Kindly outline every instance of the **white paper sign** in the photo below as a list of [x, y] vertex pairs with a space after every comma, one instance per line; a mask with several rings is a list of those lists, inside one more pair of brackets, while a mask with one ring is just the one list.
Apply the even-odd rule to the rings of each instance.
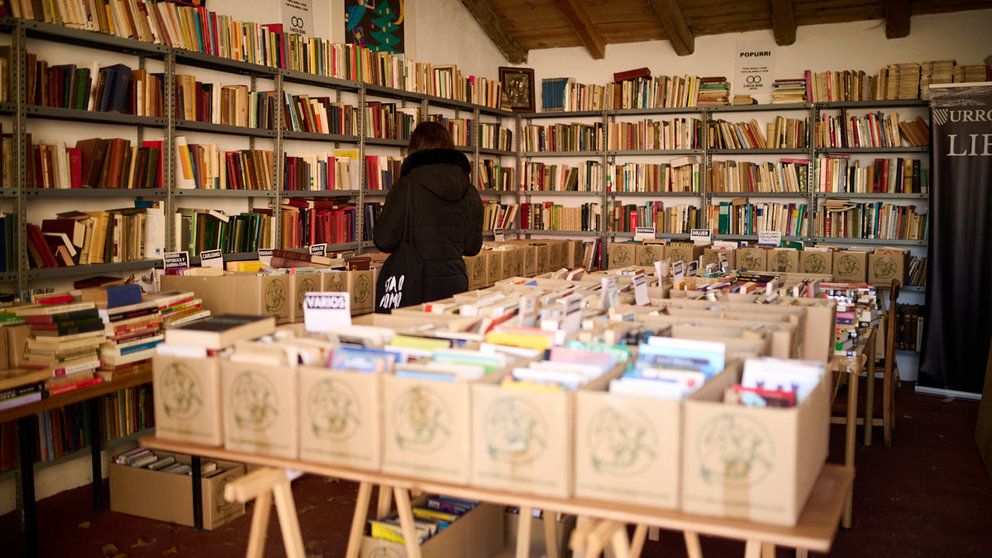
[[782, 233], [779, 231], [760, 231], [758, 235], [758, 245], [760, 246], [779, 247], [781, 243]]
[[635, 298], [635, 304], [639, 306], [644, 306], [648, 304], [648, 292], [647, 281], [645, 273], [639, 270], [633, 275], [633, 282]]
[[672, 263], [671, 267], [673, 276], [673, 282], [678, 283], [684, 281], [685, 275], [685, 263], [682, 261], [679, 261]]
[[601, 278], [601, 284], [603, 300], [602, 307], [604, 309], [613, 308], [619, 306], [619, 293], [616, 276], [610, 276]]
[[163, 258], [163, 265], [164, 269], [170, 269], [188, 267], [190, 266], [189, 251], [182, 251], [180, 252], [166, 252]]
[[273, 253], [273, 249], [258, 249], [258, 256], [259, 260], [265, 265], [270, 265]]
[[738, 42], [735, 54], [735, 73], [733, 81], [734, 94], [753, 95], [770, 95], [774, 79], [776, 46], [773, 40]]
[[306, 292], [304, 296], [303, 306], [305, 327], [308, 332], [323, 332], [333, 328], [351, 326], [350, 295], [346, 292]]
[[652, 227], [637, 227], [635, 230], [634, 241], [652, 240], [656, 238], [656, 230]]
[[690, 276], [696, 276], [699, 268], [698, 262], [694, 261], [690, 261], [687, 266], [686, 273]]
[[326, 242], [319, 244], [314, 244], [309, 247], [309, 251], [310, 255], [326, 256], [327, 246]]
[[218, 249], [213, 250], [205, 250], [200, 252], [201, 267], [205, 267], [219, 269], [224, 269], [224, 264], [222, 251]]
[[505, 240], [505, 230], [501, 228], [496, 228], [494, 232], [495, 241], [500, 242], [504, 242]]
[[690, 238], [696, 246], [706, 246], [712, 244], [712, 231], [709, 229], [691, 229]]
[[312, 36], [314, 33], [312, 0], [280, 0], [280, 4], [281, 18], [284, 32], [292, 32]]
[[662, 261], [656, 261], [654, 264], [659, 288], [661, 285], [662, 287], [664, 277], [668, 276], [670, 269], [670, 264], [668, 260], [664, 260]]

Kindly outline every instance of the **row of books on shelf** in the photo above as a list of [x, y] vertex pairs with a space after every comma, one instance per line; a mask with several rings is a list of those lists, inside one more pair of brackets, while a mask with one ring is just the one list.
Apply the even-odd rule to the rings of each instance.
[[807, 203], [748, 203], [747, 198], [739, 198], [727, 201], [723, 201], [708, 207], [710, 228], [717, 234], [740, 235], [756, 235], [762, 231], [779, 231], [785, 236], [806, 236], [809, 232], [809, 213]]
[[846, 200], [824, 200], [822, 206], [823, 211], [819, 212], [817, 218], [817, 237], [839, 237], [892, 240], [923, 240], [927, 238], [928, 221], [927, 208], [910, 205], [897, 205], [880, 202], [872, 202], [858, 203]]
[[273, 190], [275, 177], [274, 151], [262, 149], [225, 150], [214, 144], [189, 144], [185, 136], [178, 136], [175, 140], [177, 163], [177, 187], [184, 189], [235, 190]]
[[349, 204], [341, 204], [328, 200], [284, 199], [280, 214], [282, 221], [282, 246], [286, 248], [301, 248], [316, 244], [340, 244], [353, 242], [356, 220], [356, 206]]
[[796, 192], [809, 192], [809, 159], [780, 159], [780, 162], [766, 162], [758, 163], [730, 160], [714, 160], [707, 172], [707, 183], [710, 192], [775, 193]]
[[806, 148], [808, 144], [808, 132], [809, 124], [808, 119], [789, 118], [778, 116], [773, 121], [768, 122], [763, 126], [754, 119], [743, 122], [731, 122], [723, 120], [712, 121], [708, 123], [708, 148], [713, 149], [781, 149]]
[[650, 72], [644, 68], [636, 71], [637, 77], [616, 80], [605, 85], [581, 84], [570, 78], [563, 77], [542, 79], [541, 107], [543, 111], [591, 111], [630, 108], [676, 108], [726, 105], [729, 99], [729, 84], [725, 77], [669, 76], [657, 76], [651, 79]]
[[586, 203], [576, 206], [566, 206], [550, 202], [524, 203], [520, 205], [520, 224], [522, 229], [535, 229], [551, 231], [601, 231], [602, 219], [602, 206], [598, 203]]
[[261, 24], [243, 21], [199, 7], [180, 5], [167, 1], [117, 2], [106, 0], [67, 0], [50, 5], [24, 0], [4, 0], [0, 5], [0, 14], [64, 25], [220, 57], [231, 60], [384, 86], [498, 108], [501, 97], [501, 87], [498, 81], [461, 73], [456, 66], [418, 63], [406, 56], [384, 52], [373, 52], [361, 45], [341, 44], [284, 30], [282, 24]]
[[906, 285], [920, 287], [926, 287], [927, 271], [927, 256], [912, 256], [910, 262], [906, 278]]
[[603, 191], [603, 181], [602, 164], [598, 161], [586, 161], [576, 166], [561, 164], [549, 164], [533, 161], [525, 163], [522, 173], [523, 182], [522, 189], [526, 191], [557, 192], [587, 192], [594, 193]]
[[272, 220], [272, 210], [268, 208], [258, 208], [235, 214], [229, 214], [221, 210], [205, 209], [179, 208], [173, 215], [174, 236], [179, 251], [189, 251], [191, 256], [198, 256], [202, 251], [218, 249], [225, 253], [234, 253], [253, 252], [270, 245], [274, 227]]
[[929, 171], [919, 159], [903, 158], [878, 158], [862, 167], [859, 161], [846, 155], [831, 155], [817, 157], [817, 176], [818, 192], [829, 193], [884, 193], [895, 194], [916, 193], [925, 194], [929, 193]]
[[645, 119], [635, 122], [610, 122], [606, 132], [607, 150], [678, 150], [701, 149], [702, 143], [702, 121], [694, 118], [675, 118], [666, 120]]
[[608, 190], [612, 192], [702, 192], [701, 171], [703, 165], [700, 157], [694, 156], [687, 156], [671, 160], [669, 163], [623, 163], [608, 166]]
[[374, 138], [400, 140], [409, 140], [413, 130], [421, 119], [421, 111], [419, 107], [403, 107], [393, 103], [371, 101], [366, 103], [364, 118], [365, 136]]
[[504, 165], [497, 159], [482, 159], [479, 164], [478, 169], [478, 189], [483, 190], [509, 191], [516, 189], [516, 184], [514, 178], [514, 165]]
[[910, 100], [927, 98], [930, 84], [986, 81], [991, 76], [988, 58], [985, 64], [959, 65], [953, 60], [943, 60], [913, 63], [888, 64], [873, 76], [859, 70], [815, 72], [805, 71], [806, 98], [816, 102], [883, 100]]
[[924, 326], [926, 313], [924, 305], [906, 304], [897, 304], [894, 323], [896, 328], [895, 339], [895, 349], [918, 352], [922, 350]]
[[[161, 73], [155, 74], [141, 68], [134, 69], [124, 64], [115, 64], [102, 67], [96, 62], [87, 67], [74, 64], [51, 64], [34, 53], [28, 52], [25, 59], [25, 103], [31, 105], [92, 111], [115, 112], [139, 116], [164, 117], [164, 77]], [[0, 57], [4, 66], [11, 68], [12, 46], [0, 46]], [[9, 89], [13, 83], [6, 81], [1, 94], [5, 102], [13, 99]]]
[[698, 227], [702, 211], [699, 207], [687, 204], [667, 205], [659, 200], [642, 204], [630, 204], [612, 203], [608, 204], [608, 221], [610, 225], [610, 231], [634, 233], [640, 227], [652, 227], [657, 233], [678, 234], [689, 234], [691, 230]]
[[528, 125], [524, 131], [523, 149], [527, 152], [556, 152], [579, 151], [600, 151], [604, 149], [605, 143], [605, 131], [603, 123], [578, 123], [574, 122], [545, 125]]
[[159, 253], [164, 235], [164, 216], [161, 204], [137, 201], [134, 206], [100, 211], [70, 211], [57, 214], [56, 218], [43, 220], [40, 226], [32, 223], [26, 225], [28, 259], [31, 268], [48, 268], [105, 263], [117, 263], [145, 259], [147, 254]]
[[816, 125], [816, 146], [822, 148], [880, 148], [903, 147], [925, 147], [929, 145], [930, 130], [926, 121], [921, 117], [911, 120], [901, 120], [900, 114], [895, 112], [886, 114], [881, 111], [860, 116], [847, 115], [846, 109], [842, 109], [840, 116], [822, 114]]
[[505, 230], [515, 228], [516, 217], [519, 205], [515, 204], [503, 204], [493, 201], [483, 200], [483, 222], [482, 229], [485, 233], [500, 229]]
[[[26, 168], [26, 183], [29, 188], [64, 189], [73, 188], [119, 188], [126, 189], [149, 188], [161, 188], [163, 184], [163, 140], [147, 140], [133, 145], [131, 140], [119, 138], [94, 138], [79, 140], [71, 147], [62, 142], [46, 143], [35, 143], [30, 132], [26, 136], [27, 163]], [[3, 187], [13, 187], [12, 173], [14, 142], [10, 135], [4, 134], [2, 138], [3, 168]]]

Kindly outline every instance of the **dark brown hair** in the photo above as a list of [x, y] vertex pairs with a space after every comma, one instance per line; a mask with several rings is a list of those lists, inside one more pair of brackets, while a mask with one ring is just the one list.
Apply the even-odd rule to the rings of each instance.
[[454, 149], [454, 143], [451, 135], [445, 127], [438, 123], [429, 121], [419, 123], [412, 133], [408, 146], [406, 154], [409, 155], [416, 152], [429, 149]]

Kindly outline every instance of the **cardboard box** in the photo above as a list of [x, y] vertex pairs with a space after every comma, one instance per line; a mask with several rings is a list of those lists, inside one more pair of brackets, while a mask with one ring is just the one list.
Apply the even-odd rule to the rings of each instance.
[[220, 359], [215, 357], [199, 359], [154, 355], [153, 360], [153, 383], [156, 436], [166, 439], [212, 446], [220, 446], [224, 443], [221, 389], [221, 376]]
[[[192, 484], [189, 476], [120, 465], [111, 460], [108, 466], [111, 511], [192, 527], [193, 523]], [[228, 483], [246, 474], [244, 465], [230, 462], [216, 461], [223, 472], [211, 477], [201, 479], [203, 524], [204, 529], [213, 530], [245, 514], [245, 504], [228, 502], [224, 497], [224, 489]], [[189, 456], [156, 451], [159, 456], [174, 456], [178, 462], [189, 464]]]
[[297, 401], [298, 371], [295, 367], [233, 362], [225, 358], [221, 363], [224, 427], [224, 448], [231, 450], [294, 459], [298, 457], [298, 418]]
[[835, 252], [833, 258], [833, 274], [836, 281], [843, 282], [865, 282], [867, 277], [867, 252], [845, 250], [841, 251]]
[[505, 253], [488, 250], [483, 253], [486, 260], [486, 270], [487, 268], [485, 287], [489, 287], [493, 285], [495, 281], [503, 280], [504, 276], [504, 261]]
[[713, 264], [720, 265], [720, 254], [725, 254], [726, 256], [729, 269], [737, 269], [737, 250], [733, 249], [725, 250], [710, 248], [704, 248], [702, 258], [702, 268], [705, 270], [708, 265]]
[[[420, 557], [425, 558], [480, 557], [495, 556], [503, 547], [504, 535], [503, 506], [483, 503], [420, 545]], [[359, 558], [405, 558], [407, 554], [404, 545], [367, 536], [362, 541]]]
[[608, 248], [608, 268], [612, 269], [625, 267], [636, 264], [636, 258], [637, 244], [630, 242], [624, 243], [609, 243]]
[[188, 276], [166, 275], [161, 277], [161, 287], [163, 291], [174, 290], [193, 291], [202, 301], [203, 307], [211, 311], [213, 315], [230, 314], [273, 316], [279, 324], [290, 321], [292, 298], [288, 274], [246, 273], [228, 273], [222, 276]]
[[833, 273], [833, 252], [828, 250], [809, 249], [805, 249], [800, 252], [799, 272], [803, 273], [824, 274], [829, 275]]
[[879, 287], [889, 287], [894, 279], [900, 286], [904, 284], [907, 265], [908, 252], [897, 250], [889, 250], [878, 249], [868, 257], [868, 282]]
[[774, 248], [767, 251], [767, 271], [782, 273], [791, 273], [796, 272], [799, 268], [799, 251], [787, 248]]
[[737, 268], [749, 271], [765, 271], [767, 268], [767, 251], [762, 248], [748, 247], [750, 248], [738, 248], [736, 251], [736, 260]]
[[679, 243], [672, 243], [667, 246], [665, 252], [666, 258], [673, 262], [682, 261], [688, 264], [689, 262], [696, 261], [703, 255], [703, 247], [688, 243], [681, 242]]
[[543, 273], [552, 270], [550, 266], [550, 246], [546, 242], [534, 243], [536, 254], [535, 273]]
[[635, 253], [635, 261], [636, 265], [653, 268], [655, 261], [661, 261], [665, 259], [665, 244], [661, 243], [641, 243], [636, 246]]
[[[703, 387], [693, 399], [684, 402], [682, 510], [687, 513], [746, 520], [794, 527], [805, 505], [825, 461], [828, 449], [830, 401], [829, 392], [830, 374], [826, 373], [819, 384], [799, 406], [792, 408], [763, 408], [729, 405], [722, 402], [724, 385], [712, 382]], [[735, 371], [732, 383], [737, 382], [740, 376]]]
[[515, 248], [508, 250], [502, 250], [503, 254], [503, 275], [502, 279], [519, 276], [523, 275], [523, 251], [519, 249]]
[[567, 262], [566, 255], [566, 242], [563, 240], [553, 240], [548, 241], [549, 249], [549, 267], [552, 271], [566, 267]]
[[462, 256], [465, 263], [468, 280], [468, 290], [474, 290], [486, 287], [487, 275], [487, 271], [485, 253], [481, 252], [474, 256]]
[[521, 248], [523, 252], [522, 260], [523, 272], [523, 276], [532, 276], [544, 271], [539, 271], [538, 260], [537, 247], [532, 245], [528, 245], [524, 244]]
[[303, 320], [304, 316], [303, 307], [304, 295], [308, 292], [317, 292], [322, 290], [322, 279], [321, 274], [315, 272], [311, 273], [304, 272], [298, 274], [294, 273], [289, 275], [289, 284], [291, 296], [290, 313], [289, 321], [294, 322], [298, 322]]
[[375, 471], [379, 470], [381, 463], [381, 415], [379, 403], [381, 395], [381, 375], [313, 367], [300, 367], [299, 372], [299, 457], [303, 461]]
[[565, 240], [565, 258], [564, 267], [571, 269], [582, 267], [583, 263], [584, 249], [584, 243], [580, 240]]
[[351, 314], [355, 315], [368, 313], [374, 310], [375, 302], [374, 293], [378, 270], [353, 270], [347, 271], [332, 270], [321, 272], [321, 291], [330, 292], [348, 292], [350, 296]]

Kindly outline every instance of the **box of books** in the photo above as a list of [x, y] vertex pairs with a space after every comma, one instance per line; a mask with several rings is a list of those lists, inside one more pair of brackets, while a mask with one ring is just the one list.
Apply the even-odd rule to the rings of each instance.
[[538, 266], [538, 251], [536, 246], [523, 243], [519, 245], [523, 253], [522, 258], [522, 275], [529, 277], [543, 272]]
[[486, 262], [486, 276], [485, 287], [491, 287], [497, 281], [504, 279], [504, 264], [505, 252], [499, 251], [485, 250], [479, 255], [484, 255]]
[[825, 462], [828, 450], [830, 413], [829, 378], [823, 364], [805, 361], [761, 358], [746, 360], [739, 376], [734, 372], [734, 384], [724, 390], [703, 388], [697, 396], [684, 402], [682, 510], [688, 513], [738, 519], [787, 526], [795, 526]]
[[487, 272], [485, 252], [481, 252], [474, 256], [464, 256], [463, 259], [465, 263], [468, 280], [468, 289], [473, 290], [485, 288], [487, 280]]
[[[414, 502], [412, 513], [416, 524], [420, 557], [425, 558], [478, 557], [496, 555], [504, 548], [504, 535], [503, 506], [443, 496], [429, 496]], [[395, 514], [388, 517], [369, 521], [368, 535], [363, 538], [359, 556], [363, 558], [403, 558], [407, 555], [399, 519]]]
[[[518, 366], [501, 376], [499, 383], [475, 384], [472, 388], [472, 484], [479, 487], [565, 498], [570, 496], [573, 488], [574, 420], [575, 391], [581, 388], [605, 386], [611, 378], [620, 374], [628, 354], [625, 349], [613, 350], [613, 346], [589, 346], [582, 348], [551, 347], [546, 360]], [[499, 334], [489, 336], [490, 342], [499, 342]]]
[[844, 282], [865, 282], [867, 277], [868, 254], [864, 251], [850, 250], [842, 250], [834, 253], [833, 258], [833, 273], [835, 281]]
[[563, 240], [548, 240], [549, 250], [549, 269], [555, 270], [560, 269], [566, 266], [566, 242]]
[[[254, 344], [238, 344], [235, 355], [221, 361], [224, 426], [224, 447], [229, 450], [294, 459], [298, 457], [298, 415], [297, 406], [298, 370], [281, 349]], [[273, 354], [254, 355], [256, 348], [260, 352]]]
[[641, 345], [633, 365], [626, 373], [604, 385], [580, 389], [576, 394], [575, 453], [575, 497], [668, 509], [678, 509], [680, 488], [682, 403], [709, 382], [729, 383], [723, 379], [727, 348], [724, 343], [653, 336]]
[[289, 284], [289, 290], [291, 297], [289, 322], [296, 322], [302, 321], [304, 316], [303, 307], [304, 295], [308, 292], [317, 292], [321, 291], [322, 276], [315, 270], [310, 271], [299, 269], [294, 269], [288, 276]]
[[802, 273], [823, 274], [830, 275], [833, 273], [833, 251], [829, 250], [810, 248], [806, 248], [800, 252], [799, 271]]
[[365, 314], [373, 311], [375, 304], [374, 293], [376, 277], [376, 270], [351, 270], [347, 271], [337, 270], [321, 271], [320, 291], [329, 292], [348, 292], [350, 296], [351, 315]]
[[163, 291], [177, 290], [184, 291], [193, 291], [202, 301], [203, 307], [215, 314], [240, 314], [264, 316], [273, 316], [280, 324], [290, 320], [291, 296], [288, 276], [280, 273], [227, 273], [219, 276], [198, 276], [166, 275], [162, 277], [161, 287]]
[[901, 249], [883, 248], [877, 248], [868, 256], [868, 282], [879, 287], [889, 287], [894, 279], [900, 286], [904, 283], [909, 252]]
[[644, 267], [653, 267], [655, 261], [661, 261], [665, 259], [665, 244], [661, 242], [644, 242], [637, 244], [635, 250], [635, 264]]
[[697, 261], [703, 255], [703, 248], [692, 243], [680, 242], [675, 242], [667, 245], [665, 251], [666, 258], [672, 262], [684, 261], [686, 264]]
[[729, 271], [737, 268], [737, 249], [724, 249], [707, 247], [703, 249], [702, 262], [702, 266], [704, 270], [711, 264], [715, 264], [718, 268], [722, 268], [721, 264], [725, 260]]
[[551, 271], [550, 246], [546, 241], [535, 242], [537, 258], [535, 274]]
[[749, 247], [745, 248], [738, 248], [736, 252], [736, 268], [749, 271], [763, 271], [767, 270], [768, 263], [767, 258], [767, 252], [765, 249], [756, 247]]
[[626, 242], [621, 243], [613, 242], [608, 244], [608, 265], [609, 269], [621, 268], [633, 265], [637, 263], [636, 254], [638, 243]]
[[166, 439], [220, 447], [223, 443], [223, 418], [222, 411], [220, 359], [216, 357], [192, 358], [174, 356], [154, 355], [153, 360], [153, 383], [156, 436]]
[[[112, 511], [187, 526], [193, 527], [193, 507], [190, 456], [175, 454], [140, 447], [114, 456], [107, 465], [110, 487], [110, 507]], [[245, 514], [244, 504], [227, 501], [224, 497], [224, 489], [227, 484], [245, 475], [245, 465], [223, 461], [211, 461], [204, 459], [201, 465], [202, 514], [204, 529], [213, 530]]]
[[565, 259], [563, 267], [566, 267], [570, 269], [578, 268], [583, 266], [583, 258], [585, 250], [583, 240], [565, 240], [565, 251], [564, 253]]
[[516, 247], [504, 245], [498, 249], [504, 253], [503, 264], [503, 268], [504, 274], [503, 279], [513, 277], [521, 276], [523, 273], [523, 251]]
[[381, 376], [392, 367], [394, 356], [376, 349], [342, 347], [333, 351], [331, 367], [305, 366], [299, 368], [299, 431], [300, 437], [299, 458], [304, 461], [375, 471], [379, 470], [381, 463], [381, 415], [379, 403], [381, 395]]
[[793, 273], [799, 271], [799, 263], [800, 251], [789, 248], [774, 248], [767, 251], [767, 271], [779, 273]]

